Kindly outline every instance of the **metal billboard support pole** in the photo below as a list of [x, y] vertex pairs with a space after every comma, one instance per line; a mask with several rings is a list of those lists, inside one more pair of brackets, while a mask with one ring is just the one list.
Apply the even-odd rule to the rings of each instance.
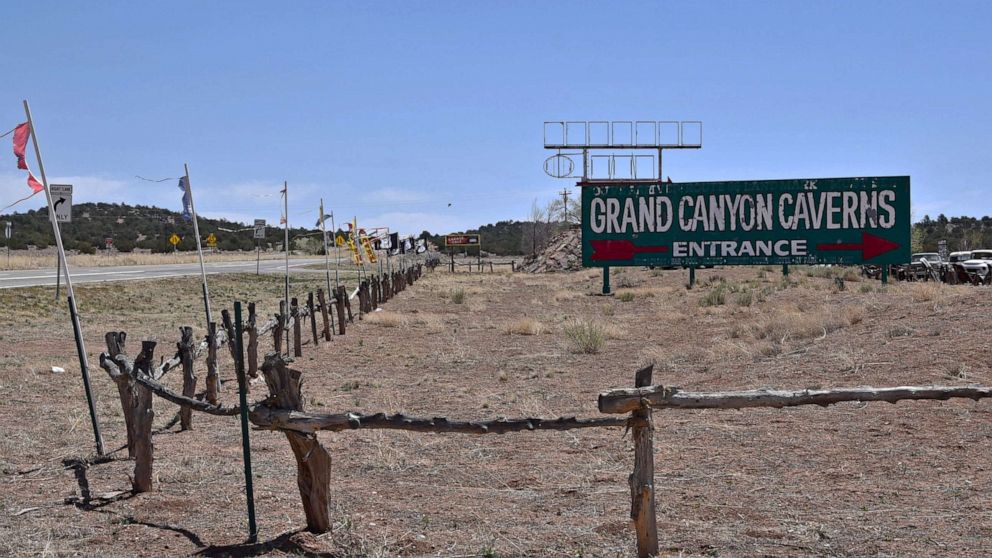
[[64, 249], [56, 216], [52, 197], [50, 191], [30, 108], [27, 99], [23, 103], [28, 123], [47, 200], [49, 215], [61, 260], [66, 263], [64, 268], [67, 290], [67, 297], [82, 377], [95, 439], [97, 455], [105, 455], [104, 444], [98, 421], [89, 377], [87, 356], [80, 323], [69, 269], [64, 254]]

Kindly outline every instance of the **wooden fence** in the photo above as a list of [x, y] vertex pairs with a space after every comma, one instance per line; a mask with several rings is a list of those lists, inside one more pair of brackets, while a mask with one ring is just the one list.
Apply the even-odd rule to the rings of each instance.
[[[323, 302], [315, 305], [308, 294], [306, 305], [284, 318], [281, 314], [254, 330], [255, 350], [258, 334], [273, 330], [275, 351], [266, 355], [260, 369], [269, 393], [263, 400], [247, 405], [248, 418], [257, 428], [280, 431], [285, 435], [296, 460], [298, 485], [308, 530], [319, 534], [331, 530], [330, 484], [332, 479], [330, 453], [319, 443], [318, 432], [364, 429], [391, 429], [442, 434], [502, 434], [525, 431], [612, 427], [629, 427], [634, 444], [633, 468], [628, 480], [631, 496], [631, 517], [639, 558], [658, 555], [652, 414], [654, 410], [776, 408], [804, 405], [825, 406], [850, 401], [895, 403], [902, 400], [945, 400], [953, 398], [982, 399], [992, 397], [991, 387], [949, 387], [941, 386], [799, 390], [795, 391], [763, 390], [713, 392], [691, 392], [668, 386], [651, 385], [652, 367], [636, 371], [633, 388], [612, 389], [598, 395], [599, 412], [618, 416], [498, 419], [494, 420], [461, 421], [438, 417], [415, 417], [397, 414], [313, 413], [305, 409], [301, 390], [303, 373], [289, 366], [293, 361], [282, 354], [279, 328], [286, 328], [288, 321], [298, 325], [309, 314], [313, 345], [317, 345], [316, 312], [322, 312], [325, 340], [330, 333]], [[152, 367], [155, 341], [142, 341], [140, 353], [132, 360], [126, 352], [124, 332], [111, 332], [106, 335], [107, 352], [100, 356], [100, 363], [118, 386], [126, 422], [129, 456], [135, 460], [133, 492], [153, 490], [152, 394], [178, 405], [183, 413], [195, 411], [230, 417], [241, 413], [241, 406], [226, 406], [205, 397], [195, 398], [195, 380], [187, 385], [186, 370], [191, 369], [193, 360], [207, 351], [207, 367], [210, 374], [210, 354], [232, 337], [226, 327], [195, 345], [190, 328], [182, 328], [177, 355], [157, 368]], [[420, 277], [419, 269], [360, 285], [355, 294], [361, 305], [384, 302]], [[182, 394], [173, 391], [159, 381], [166, 371], [183, 365], [184, 385]], [[340, 318], [349, 298], [338, 291], [332, 304]], [[246, 336], [248, 351], [250, 361], [254, 323], [250, 305]], [[294, 347], [305, 343], [298, 343], [300, 327], [294, 327]]]

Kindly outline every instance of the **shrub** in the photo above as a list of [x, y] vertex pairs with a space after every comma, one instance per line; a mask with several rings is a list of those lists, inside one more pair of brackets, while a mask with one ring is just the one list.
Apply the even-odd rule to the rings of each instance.
[[632, 302], [635, 298], [635, 294], [630, 291], [625, 291], [619, 294], [618, 299], [622, 302]]
[[600, 323], [587, 320], [578, 319], [571, 320], [564, 325], [564, 333], [571, 346], [572, 352], [588, 354], [594, 354], [600, 352], [605, 345], [606, 337], [606, 332], [604, 327]]
[[704, 307], [711, 306], [717, 306], [725, 304], [726, 300], [726, 294], [727, 288], [723, 282], [715, 288], [711, 290], [699, 301], [699, 305]]
[[749, 290], [743, 290], [737, 294], [736, 301], [739, 306], [751, 306], [754, 301], [753, 291]]
[[465, 299], [465, 292], [463, 288], [459, 288], [451, 291], [450, 298], [453, 303], [458, 304], [462, 304]]
[[540, 322], [532, 318], [521, 318], [507, 325], [504, 331], [508, 334], [531, 335], [536, 335], [542, 333], [545, 328]]

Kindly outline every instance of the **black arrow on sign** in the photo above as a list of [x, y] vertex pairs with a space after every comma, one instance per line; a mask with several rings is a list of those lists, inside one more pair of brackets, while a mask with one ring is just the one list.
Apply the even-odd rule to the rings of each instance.
[[58, 201], [54, 202], [53, 207], [56, 211], [57, 212], [59, 204], [63, 203], [67, 200], [63, 197], [59, 197]]

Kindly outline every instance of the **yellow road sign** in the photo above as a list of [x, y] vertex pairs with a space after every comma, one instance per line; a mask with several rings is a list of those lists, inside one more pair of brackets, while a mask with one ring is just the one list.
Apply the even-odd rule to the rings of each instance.
[[181, 240], [179, 236], [174, 233], [169, 237], [169, 242], [174, 246], [178, 245], [178, 244]]
[[345, 242], [345, 238], [341, 235], [337, 235], [339, 236], [336, 236], [335, 242], [337, 246], [344, 246]]
[[210, 233], [206, 240], [209, 247], [216, 247], [217, 240], [216, 236], [212, 233]]

